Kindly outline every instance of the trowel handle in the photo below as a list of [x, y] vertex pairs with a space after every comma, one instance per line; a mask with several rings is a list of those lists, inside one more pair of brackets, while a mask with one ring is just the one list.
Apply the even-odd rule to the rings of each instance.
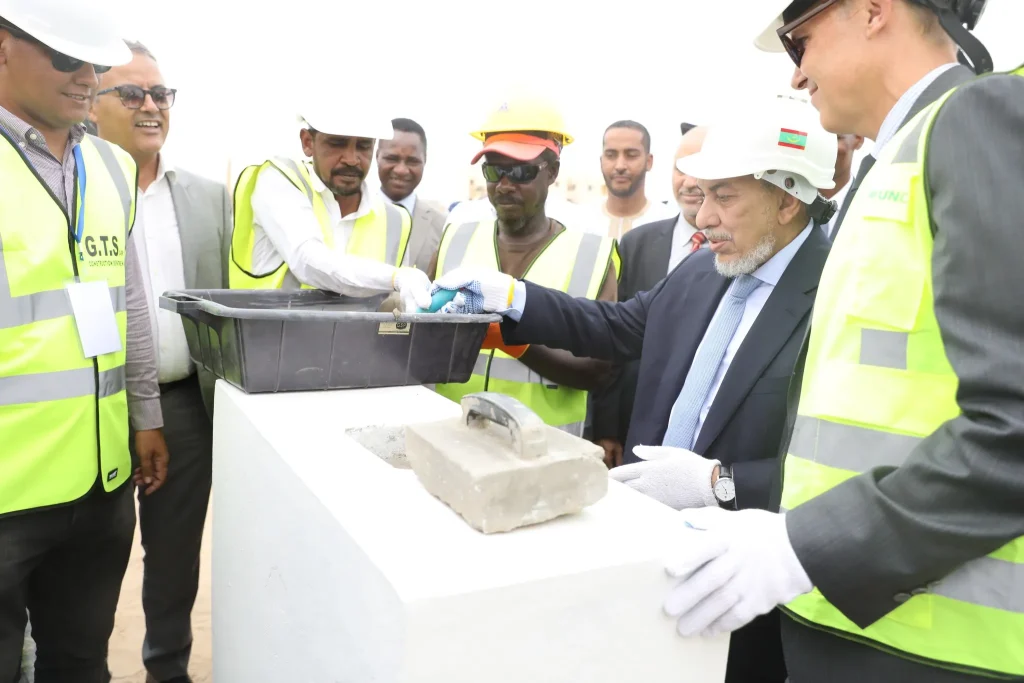
[[545, 433], [546, 425], [533, 411], [516, 399], [506, 395], [494, 392], [480, 392], [466, 395], [461, 400], [464, 420], [469, 425], [481, 420], [489, 420], [509, 429], [514, 446], [523, 460], [535, 460], [547, 454], [547, 446]]

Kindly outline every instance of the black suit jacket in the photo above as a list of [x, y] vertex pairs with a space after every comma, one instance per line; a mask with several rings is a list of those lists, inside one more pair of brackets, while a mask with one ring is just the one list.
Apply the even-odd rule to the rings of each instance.
[[[627, 460], [634, 444], [661, 445], [672, 407], [680, 392], [700, 342], [731, 281], [715, 272], [711, 251], [701, 251], [687, 258], [665, 279], [626, 302], [614, 303], [575, 299], [563, 293], [526, 282], [526, 303], [519, 323], [506, 319], [501, 328], [506, 343], [536, 343], [572, 351], [575, 355], [623, 362], [640, 359], [638, 392], [626, 446]], [[792, 260], [733, 359], [698, 438], [694, 451], [733, 467], [739, 507], [766, 508], [778, 472], [777, 447], [785, 423], [787, 390], [831, 242], [818, 227], [814, 227]], [[786, 677], [782, 655], [778, 612], [772, 612], [732, 635], [727, 683], [782, 683]]]
[[[621, 274], [618, 290], [619, 301], [627, 301], [639, 293], [654, 288], [667, 274], [677, 217], [637, 227], [627, 233], [620, 242]], [[605, 389], [590, 393], [591, 436], [593, 440], [609, 438], [625, 444], [634, 402], [640, 366], [639, 361], [628, 361], [617, 367], [615, 379]]]

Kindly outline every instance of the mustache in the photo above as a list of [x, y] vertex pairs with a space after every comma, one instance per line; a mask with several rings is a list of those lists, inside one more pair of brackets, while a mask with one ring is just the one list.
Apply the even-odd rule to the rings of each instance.
[[348, 167], [338, 170], [333, 170], [331, 173], [332, 176], [352, 176], [361, 177], [363, 174], [361, 169], [357, 167]]
[[731, 236], [728, 232], [713, 230], [709, 230], [704, 232], [705, 236], [709, 241], [723, 242], [721, 241], [733, 241]]

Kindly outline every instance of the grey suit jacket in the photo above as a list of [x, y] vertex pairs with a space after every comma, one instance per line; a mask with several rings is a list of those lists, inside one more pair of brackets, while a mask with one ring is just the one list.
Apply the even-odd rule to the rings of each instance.
[[414, 266], [422, 271], [426, 272], [439, 246], [448, 213], [438, 206], [426, 201], [421, 198], [417, 198], [413, 215], [411, 232], [402, 265], [407, 266]]
[[[962, 412], [921, 442], [900, 468], [879, 468], [840, 485], [787, 513], [787, 528], [796, 553], [816, 587], [853, 622], [864, 628], [898, 607], [913, 591], [924, 591], [969, 561], [988, 554], [1024, 534], [1024, 305], [1024, 269], [1020, 266], [1024, 207], [1024, 77], [997, 75], [971, 80], [970, 72], [959, 67], [944, 74], [945, 88], [970, 79], [949, 99], [933, 125], [926, 171], [935, 241], [932, 261], [935, 310], [948, 358], [959, 379], [957, 400]], [[893, 682], [977, 680], [966, 675], [917, 664], [789, 623], [783, 628], [792, 683], [808, 680]], [[1009, 595], [1003, 609], [1024, 610], [1019, 599]], [[940, 95], [933, 89], [919, 100], [917, 111]]]
[[[173, 203], [180, 232], [186, 289], [222, 289], [228, 287], [228, 275], [227, 262], [230, 247], [232, 202], [226, 186], [182, 170], [176, 170], [169, 178]], [[215, 377], [204, 369], [199, 368], [198, 375], [207, 411], [212, 414]]]

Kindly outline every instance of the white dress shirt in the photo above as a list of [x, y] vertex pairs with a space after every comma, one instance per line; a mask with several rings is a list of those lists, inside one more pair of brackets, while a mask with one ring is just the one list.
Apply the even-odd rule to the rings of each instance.
[[308, 196], [289, 181], [282, 173], [269, 169], [259, 174], [251, 200], [254, 219], [253, 269], [259, 274], [272, 272], [285, 263], [299, 281], [310, 286], [351, 296], [369, 296], [393, 289], [394, 266], [346, 254], [346, 248], [358, 219], [373, 214], [375, 201], [366, 184], [362, 182], [360, 204], [355, 212], [342, 217], [340, 207], [333, 193], [308, 165], [312, 189], [323, 197], [333, 227], [333, 248], [329, 248], [324, 241], [321, 229]]
[[677, 204], [670, 206], [664, 203], [648, 200], [647, 204], [639, 214], [629, 217], [621, 217], [610, 214], [607, 209], [607, 203], [602, 204], [602, 211], [605, 217], [606, 225], [605, 235], [621, 241], [622, 237], [629, 231], [646, 224], [671, 218], [679, 211]]
[[902, 95], [883, 121], [870, 155], [877, 159], [882, 150], [897, 132], [918, 99], [923, 93], [937, 78], [950, 69], [956, 67], [959, 63], [953, 62], [938, 67], [927, 74]]
[[[762, 282], [747, 298], [740, 323], [727, 348], [721, 364], [717, 371], [710, 390], [700, 413], [691, 448], [696, 444], [700, 432], [732, 361], [768, 299], [795, 255], [806, 240], [814, 226], [812, 220], [795, 239], [752, 273], [752, 277]], [[720, 304], [707, 329], [711, 329], [720, 309]], [[700, 351], [699, 345], [695, 357]]]
[[416, 194], [413, 193], [398, 201], [393, 200], [385, 194], [382, 189], [378, 189], [378, 194], [381, 199], [389, 203], [404, 207], [411, 217], [414, 213], [417, 200]]
[[153, 338], [157, 352], [158, 382], [163, 384], [188, 378], [194, 371], [181, 318], [178, 314], [159, 307], [158, 299], [165, 291], [186, 289], [180, 232], [169, 183], [175, 173], [164, 155], [160, 154], [156, 180], [143, 192], [139, 193], [133, 231], [136, 235], [135, 241], [144, 273], [144, 286], [149, 304]]
[[691, 253], [691, 239], [698, 230], [688, 223], [680, 212], [673, 230], [670, 256], [668, 268], [669, 273]]

